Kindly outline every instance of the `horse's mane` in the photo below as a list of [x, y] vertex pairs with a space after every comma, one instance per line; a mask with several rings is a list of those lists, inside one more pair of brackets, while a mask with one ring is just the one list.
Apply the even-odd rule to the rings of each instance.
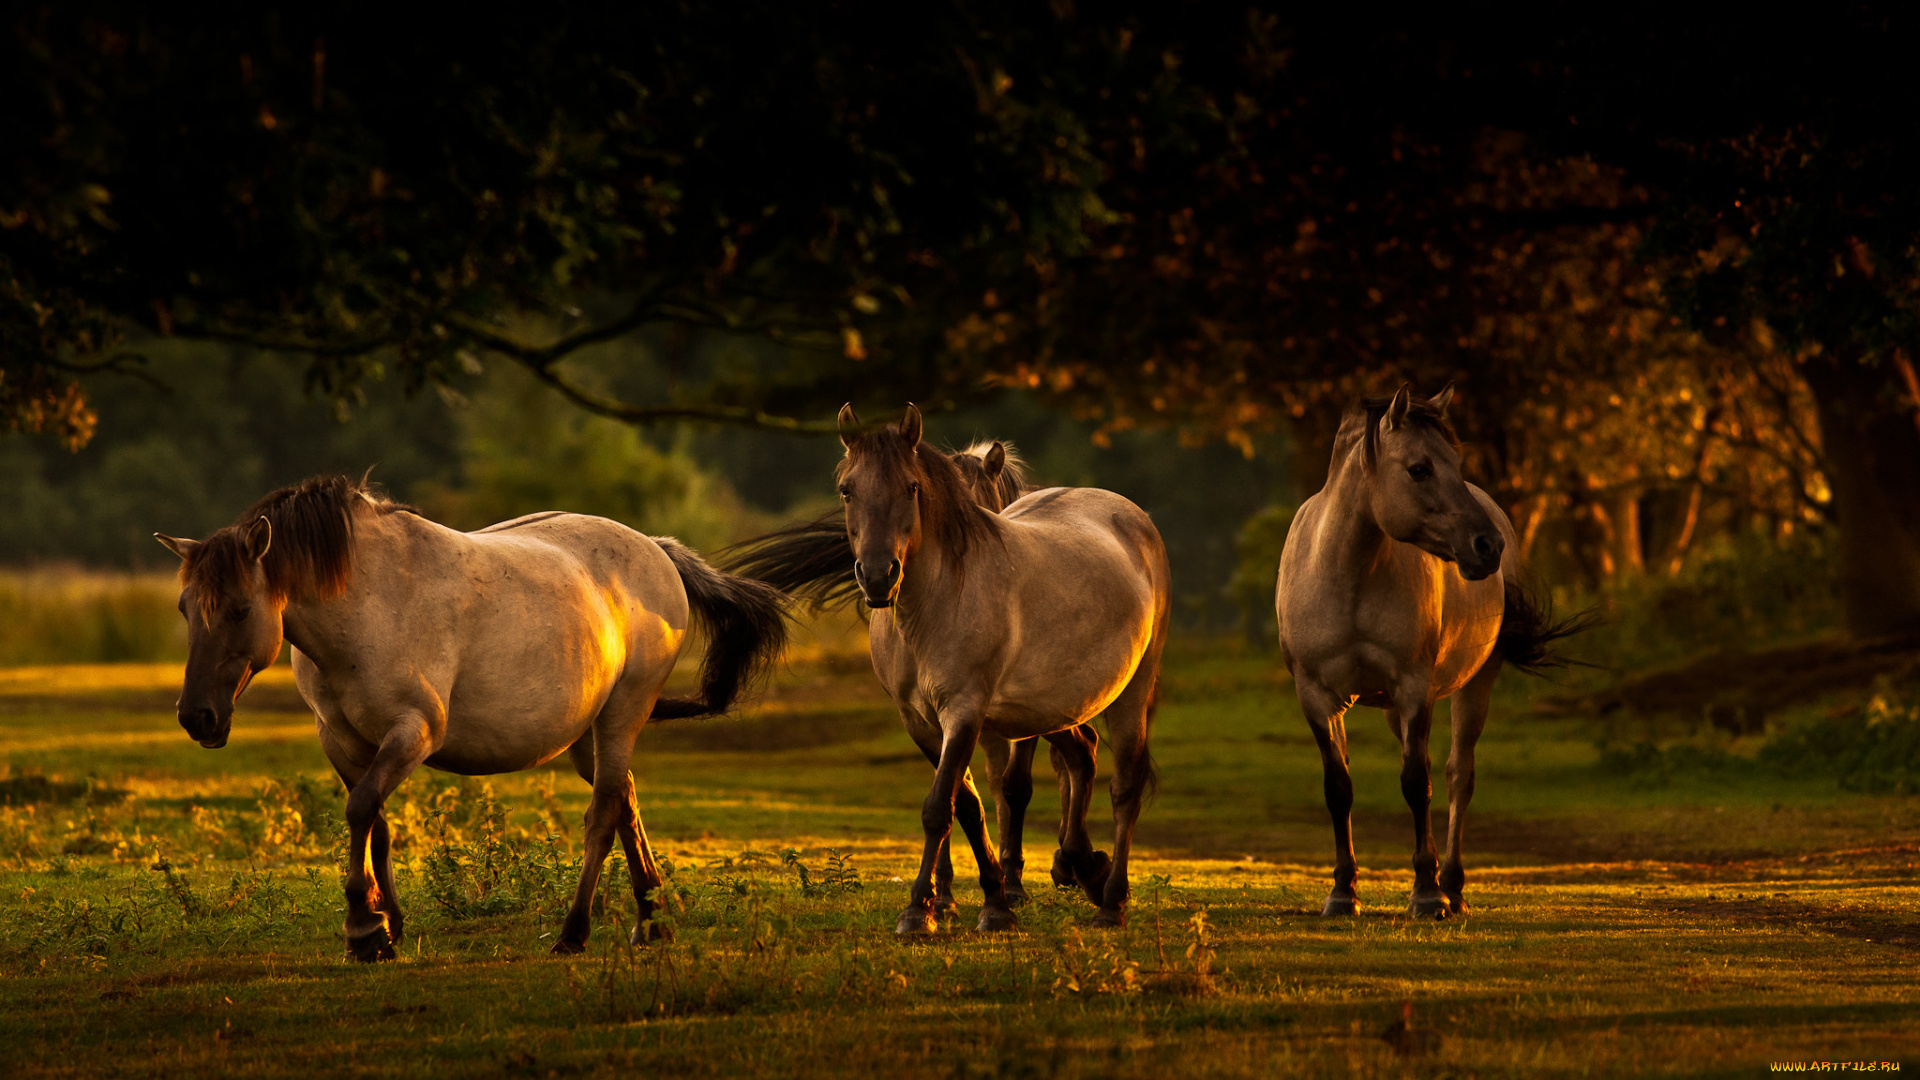
[[986, 474], [985, 459], [996, 444], [994, 440], [981, 440], [949, 455], [979, 504], [997, 513], [1032, 490], [1026, 471], [1026, 465], [1011, 443], [1000, 442], [1006, 462], [998, 476], [990, 479]]
[[266, 519], [271, 529], [269, 549], [261, 561], [269, 593], [276, 604], [297, 600], [324, 600], [340, 595], [350, 579], [354, 520], [357, 513], [417, 512], [412, 507], [389, 500], [370, 483], [339, 475], [316, 476], [274, 491], [259, 499], [232, 523], [193, 547], [179, 569], [182, 585], [197, 587], [203, 616], [210, 620], [228, 587], [246, 580], [250, 568], [245, 538], [256, 521]]
[[[1356, 444], [1363, 441], [1366, 466], [1371, 471], [1376, 465], [1379, 422], [1392, 404], [1392, 397], [1365, 397], [1348, 409], [1335, 436], [1333, 457], [1335, 461], [1344, 460]], [[1443, 413], [1424, 398], [1410, 397], [1407, 422], [1412, 425], [1437, 432], [1457, 451], [1461, 448], [1458, 437]]]
[[[810, 603], [816, 610], [830, 610], [861, 598], [854, 574], [854, 558], [849, 544], [843, 507], [836, 507], [821, 517], [735, 544], [718, 554], [727, 571], [762, 581]], [[972, 499], [994, 514], [1030, 490], [1024, 464], [1009, 447], [1007, 465], [996, 482], [988, 484], [983, 459], [993, 443], [984, 441], [946, 456]]]
[[919, 479], [923, 528], [934, 536], [952, 560], [956, 571], [963, 574], [967, 557], [976, 545], [1000, 538], [1001, 518], [980, 506], [961, 468], [945, 455], [924, 441], [910, 447], [897, 429], [888, 425], [855, 437], [836, 471], [836, 479], [843, 477], [855, 455], [877, 457]]

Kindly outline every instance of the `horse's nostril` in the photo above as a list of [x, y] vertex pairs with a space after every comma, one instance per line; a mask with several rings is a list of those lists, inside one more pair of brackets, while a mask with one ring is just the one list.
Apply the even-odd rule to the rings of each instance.
[[896, 559], [891, 561], [888, 570], [887, 578], [889, 582], [898, 577], [901, 571], [901, 563]]
[[1475, 553], [1483, 558], [1489, 557], [1493, 554], [1495, 549], [1492, 541], [1487, 535], [1475, 536], [1472, 542], [1472, 546]]

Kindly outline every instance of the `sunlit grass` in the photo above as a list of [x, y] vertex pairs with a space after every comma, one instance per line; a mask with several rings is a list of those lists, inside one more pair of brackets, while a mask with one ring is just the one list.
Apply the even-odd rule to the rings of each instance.
[[[340, 940], [338, 790], [280, 666], [247, 693], [228, 749], [205, 752], [181, 734], [170, 709], [179, 668], [165, 665], [0, 671], [0, 790], [61, 796], [0, 806], [0, 1035], [19, 1074], [467, 1074], [1090, 1076], [1756, 1074], [1770, 1061], [1920, 1059], [1920, 813], [1911, 797], [1852, 796], [1826, 781], [1744, 773], [1647, 785], [1600, 770], [1593, 725], [1532, 717], [1520, 686], [1504, 690], [1483, 748], [1469, 843], [1469, 916], [1440, 925], [1405, 920], [1410, 833], [1393, 742], [1375, 711], [1353, 716], [1362, 917], [1321, 920], [1331, 852], [1316, 754], [1270, 658], [1190, 647], [1175, 657], [1155, 732], [1163, 785], [1141, 821], [1131, 925], [1116, 933], [1081, 927], [1088, 904], [1046, 884], [1055, 796], [1042, 775], [1028, 826], [1030, 904], [1015, 934], [978, 935], [971, 860], [958, 857], [959, 918], [937, 941], [903, 945], [891, 928], [918, 860], [918, 814], [929, 771], [891, 722], [852, 629], [795, 662], [745, 720], [668, 725], [644, 735], [635, 761], [648, 831], [671, 866], [675, 943], [634, 950], [623, 943], [631, 905], [618, 855], [607, 867], [606, 909], [585, 957], [548, 958], [587, 789], [565, 764], [479, 782], [417, 776], [393, 800], [410, 937], [396, 963], [365, 968], [345, 961]], [[1402, 1060], [1378, 1036], [1406, 1002], [1445, 1041], [1428, 1057]], [[859, 874], [861, 889], [819, 889], [836, 851]], [[1102, 797], [1092, 824], [1103, 847], [1109, 834]]]

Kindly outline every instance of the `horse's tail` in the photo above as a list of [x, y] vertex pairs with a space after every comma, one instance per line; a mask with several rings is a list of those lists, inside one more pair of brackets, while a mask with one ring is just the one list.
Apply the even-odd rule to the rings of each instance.
[[657, 720], [722, 714], [730, 709], [743, 690], [761, 679], [786, 646], [788, 598], [769, 584], [717, 571], [693, 551], [671, 538], [654, 538], [678, 571], [693, 612], [704, 624], [708, 640], [703, 665], [700, 698], [658, 698], [650, 717]]
[[720, 553], [727, 571], [771, 586], [820, 610], [832, 609], [845, 605], [860, 596], [855, 576], [855, 559], [845, 530], [844, 511], [836, 510], [811, 522], [790, 526], [735, 545]]
[[1505, 583], [1504, 614], [1495, 649], [1505, 663], [1527, 674], [1540, 675], [1545, 669], [1583, 663], [1561, 657], [1553, 645], [1557, 642], [1592, 628], [1602, 622], [1598, 612], [1590, 608], [1560, 620], [1554, 617], [1550, 599], [1527, 588], [1518, 581], [1509, 580]]

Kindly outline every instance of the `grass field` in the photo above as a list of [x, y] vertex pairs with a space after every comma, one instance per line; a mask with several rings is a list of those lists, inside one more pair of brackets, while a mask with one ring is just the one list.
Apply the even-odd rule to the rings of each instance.
[[[1014, 934], [977, 935], [970, 863], [962, 856], [956, 927], [932, 942], [900, 944], [890, 931], [918, 853], [918, 806], [929, 777], [856, 652], [812, 650], [741, 721], [685, 722], [647, 732], [637, 758], [643, 815], [671, 869], [676, 942], [634, 950], [623, 943], [631, 898], [614, 886], [586, 956], [546, 955], [570, 882], [585, 787], [564, 767], [474, 782], [421, 774], [395, 800], [409, 937], [397, 962], [363, 967], [342, 957], [339, 797], [284, 666], [255, 682], [224, 751], [198, 749], [172, 719], [177, 667], [138, 665], [0, 669], [0, 1040], [11, 1075], [475, 1075], [1358, 1076], [1755, 1075], [1785, 1061], [1920, 1062], [1920, 807], [1912, 796], [1848, 795], [1831, 778], [1796, 780], [1759, 770], [1623, 775], [1601, 768], [1594, 723], [1530, 715], [1522, 682], [1504, 687], [1485, 741], [1469, 839], [1469, 916], [1437, 925], [1405, 920], [1410, 836], [1391, 735], [1371, 709], [1352, 717], [1363, 916], [1338, 922], [1318, 917], [1332, 862], [1317, 756], [1271, 659], [1189, 642], [1171, 660], [1154, 742], [1163, 782], [1139, 829], [1131, 924], [1121, 932], [1085, 929], [1086, 901], [1047, 886], [1052, 785], [1035, 798], [1030, 904]], [[1379, 1036], [1406, 1003], [1438, 1044], [1405, 1058]]]

